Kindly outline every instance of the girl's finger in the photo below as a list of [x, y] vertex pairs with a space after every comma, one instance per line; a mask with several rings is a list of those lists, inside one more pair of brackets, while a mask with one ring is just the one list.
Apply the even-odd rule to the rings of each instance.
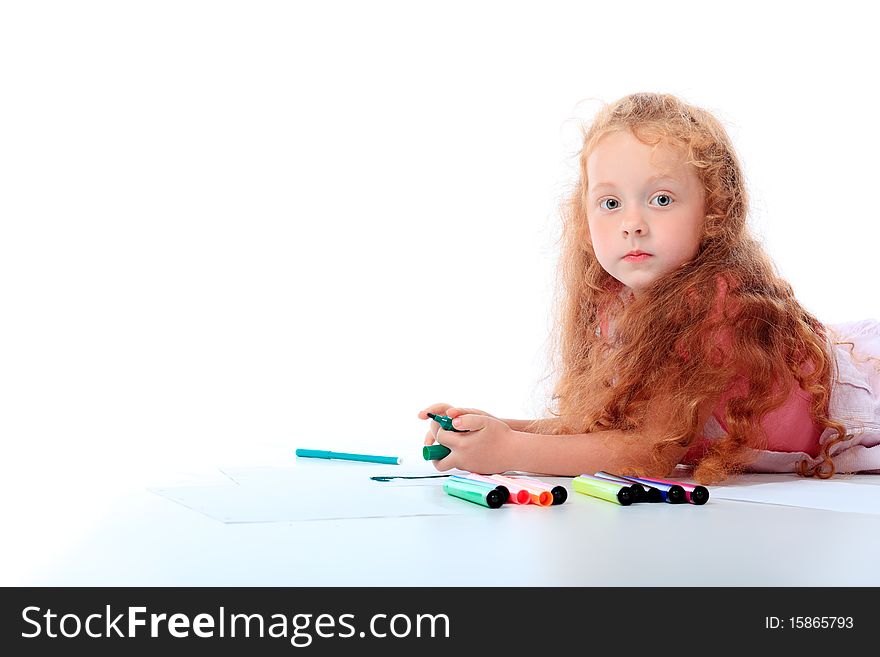
[[437, 470], [442, 472], [447, 471], [456, 467], [454, 460], [454, 453], [451, 453], [442, 459], [433, 461], [434, 466]]
[[478, 409], [468, 408], [451, 407], [446, 411], [446, 415], [453, 418], [464, 414], [468, 414], [489, 415], [486, 413]]
[[441, 428], [435, 435], [435, 438], [438, 443], [447, 447], [451, 450], [453, 450], [461, 444], [463, 434], [458, 432], [446, 431]]
[[434, 404], [423, 410], [419, 412], [419, 419], [428, 419], [427, 413], [440, 414], [444, 414], [446, 409], [450, 408], [450, 405], [445, 403], [437, 403], [439, 404]]

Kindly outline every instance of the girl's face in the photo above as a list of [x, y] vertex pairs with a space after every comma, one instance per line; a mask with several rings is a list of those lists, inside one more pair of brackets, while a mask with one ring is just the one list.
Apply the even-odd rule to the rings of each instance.
[[[606, 271], [637, 295], [657, 278], [697, 255], [705, 215], [703, 187], [694, 169], [685, 163], [683, 153], [666, 146], [658, 147], [651, 162], [651, 147], [640, 142], [629, 130], [607, 134], [595, 146], [587, 161], [587, 215], [592, 244], [599, 262]], [[627, 254], [636, 249], [651, 255], [627, 259]]]

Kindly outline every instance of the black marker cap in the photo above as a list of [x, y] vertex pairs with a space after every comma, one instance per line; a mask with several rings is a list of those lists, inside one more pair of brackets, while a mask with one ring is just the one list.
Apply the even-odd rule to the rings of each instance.
[[496, 489], [492, 489], [488, 491], [487, 490], [486, 499], [489, 508], [497, 508], [501, 507], [503, 503], [501, 497], [501, 493]]
[[633, 503], [633, 493], [629, 487], [624, 486], [620, 488], [617, 494], [617, 498], [621, 505], [629, 505]]
[[670, 486], [667, 492], [667, 496], [668, 502], [673, 503], [682, 503], [687, 502], [686, 495], [684, 489], [680, 486], [675, 484]]
[[636, 503], [646, 501], [646, 492], [644, 487], [639, 484], [632, 484], [630, 487], [633, 493], [633, 502]]
[[567, 498], [568, 494], [566, 489], [562, 486], [554, 486], [550, 491], [553, 497], [553, 501], [552, 504], [555, 505], [561, 504], [565, 502]]
[[691, 490], [690, 494], [691, 502], [696, 505], [700, 505], [704, 504], [708, 501], [709, 497], [709, 492], [707, 488], [702, 486], [697, 485]]
[[663, 492], [659, 489], [654, 487], [643, 488], [643, 498], [645, 502], [654, 503], [663, 502], [664, 500]]
[[510, 493], [507, 487], [502, 485], [498, 485], [494, 490], [498, 491], [501, 497], [502, 504], [507, 503], [510, 497]]

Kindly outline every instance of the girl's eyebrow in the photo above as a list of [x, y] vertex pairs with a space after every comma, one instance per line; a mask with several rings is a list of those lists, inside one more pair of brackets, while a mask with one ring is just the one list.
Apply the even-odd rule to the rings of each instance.
[[[656, 182], [661, 180], [665, 180], [681, 184], [681, 181], [674, 177], [662, 174], [657, 174], [659, 175], [651, 176], [646, 182], [651, 183]], [[600, 182], [596, 184], [591, 186], [591, 190], [595, 190], [601, 187], [615, 187], [614, 183], [608, 182]]]

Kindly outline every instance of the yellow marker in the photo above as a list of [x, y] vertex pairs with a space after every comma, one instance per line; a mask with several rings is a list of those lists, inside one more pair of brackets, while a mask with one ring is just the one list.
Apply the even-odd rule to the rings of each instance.
[[577, 492], [599, 498], [625, 506], [633, 503], [633, 494], [629, 486], [603, 479], [587, 474], [583, 474], [578, 477], [575, 477], [572, 482], [573, 489]]

